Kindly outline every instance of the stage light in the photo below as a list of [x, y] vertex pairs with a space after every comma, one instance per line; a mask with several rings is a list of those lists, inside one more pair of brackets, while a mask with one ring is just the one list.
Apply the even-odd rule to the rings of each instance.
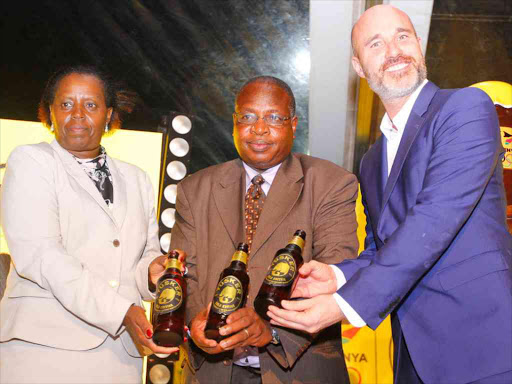
[[162, 222], [167, 228], [171, 228], [174, 226], [175, 220], [175, 209], [173, 208], [167, 208], [162, 212], [161, 217]]
[[165, 233], [160, 237], [160, 245], [162, 250], [163, 250], [166, 254], [169, 250], [171, 239], [171, 233], [169, 232]]
[[152, 366], [149, 372], [149, 377], [151, 381], [152, 384], [166, 384], [170, 383], [171, 379], [171, 373], [170, 369], [166, 366], [162, 364], [158, 364], [153, 366]]
[[184, 135], [190, 132], [190, 131], [192, 127], [192, 123], [188, 116], [182, 115], [176, 115], [172, 120], [172, 126], [175, 131], [180, 134]]
[[186, 175], [187, 171], [186, 166], [180, 161], [175, 161], [177, 160], [170, 162], [167, 167], [167, 174], [173, 179], [178, 181], [183, 179]]
[[177, 184], [173, 184], [166, 186], [164, 190], [164, 196], [166, 200], [170, 203], [174, 204], [176, 203], [177, 189]]
[[181, 138], [174, 138], [170, 143], [169, 148], [172, 154], [173, 154], [178, 157], [182, 157], [186, 155], [189, 151], [189, 145], [187, 141]]

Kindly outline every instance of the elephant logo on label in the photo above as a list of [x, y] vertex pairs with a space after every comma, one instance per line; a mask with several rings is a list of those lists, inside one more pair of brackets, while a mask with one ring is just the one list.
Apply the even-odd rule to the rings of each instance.
[[175, 299], [176, 294], [175, 290], [171, 289], [165, 289], [162, 293], [158, 299], [158, 303], [161, 305], [166, 304], [164, 303], [170, 302]]
[[290, 266], [288, 263], [284, 262], [279, 262], [272, 270], [271, 272], [273, 276], [284, 276], [289, 273], [290, 267]]
[[232, 302], [235, 298], [236, 296], [236, 289], [232, 286], [228, 286], [224, 287], [219, 296], [219, 298], [220, 302], [224, 304], [228, 304]]

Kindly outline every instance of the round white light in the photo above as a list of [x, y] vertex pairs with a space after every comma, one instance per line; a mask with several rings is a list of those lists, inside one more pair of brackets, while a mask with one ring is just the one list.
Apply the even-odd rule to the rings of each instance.
[[162, 222], [166, 227], [171, 228], [172, 228], [175, 222], [175, 209], [173, 208], [167, 208], [162, 212], [161, 217]]
[[171, 355], [169, 354], [154, 353], [156, 354], [153, 354], [162, 359], [167, 357]]
[[171, 377], [171, 373], [169, 369], [169, 368], [162, 364], [157, 364], [152, 367], [149, 372], [149, 377], [152, 383], [155, 384], [166, 384], [170, 383]]
[[168, 164], [167, 168], [167, 172], [170, 177], [175, 180], [180, 180], [184, 178], [187, 172], [186, 166], [180, 161], [173, 161]]
[[175, 138], [170, 142], [169, 147], [171, 153], [178, 157], [182, 157], [186, 155], [189, 151], [189, 145], [187, 141], [181, 138]]
[[167, 253], [169, 250], [171, 239], [171, 233], [165, 233], [160, 239], [160, 245], [163, 251]]
[[174, 204], [176, 203], [177, 189], [177, 185], [175, 184], [170, 184], [172, 185], [168, 185], [164, 190], [164, 196], [166, 200], [170, 203]]
[[186, 134], [191, 130], [192, 126], [191, 120], [186, 116], [182, 115], [177, 115], [172, 121], [172, 126], [175, 131], [180, 134]]

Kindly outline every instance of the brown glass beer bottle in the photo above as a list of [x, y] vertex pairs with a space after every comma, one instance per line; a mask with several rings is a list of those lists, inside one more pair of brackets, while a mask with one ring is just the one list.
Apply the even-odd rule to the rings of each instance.
[[254, 302], [254, 306], [257, 313], [266, 320], [270, 320], [267, 314], [269, 305], [273, 305], [281, 308], [281, 301], [289, 299], [297, 281], [298, 271], [303, 264], [302, 251], [304, 247], [306, 236], [305, 230], [297, 230], [292, 238], [286, 247], [277, 251], [272, 262], [262, 285]]
[[156, 298], [153, 308], [153, 317], [152, 321], [154, 329], [153, 341], [159, 346], [168, 347], [177, 347], [183, 343], [184, 331], [185, 304], [186, 292], [186, 282], [181, 271], [181, 263], [178, 259], [179, 255], [177, 251], [171, 251], [168, 257], [165, 273], [157, 282], [157, 289]]
[[221, 272], [210, 310], [205, 331], [206, 338], [212, 339], [218, 342], [226, 337], [219, 334], [219, 329], [226, 324], [227, 317], [236, 310], [244, 307], [246, 302], [249, 284], [249, 278], [247, 271], [248, 245], [244, 243], [240, 243], [237, 248], [237, 251], [233, 254], [230, 266]]

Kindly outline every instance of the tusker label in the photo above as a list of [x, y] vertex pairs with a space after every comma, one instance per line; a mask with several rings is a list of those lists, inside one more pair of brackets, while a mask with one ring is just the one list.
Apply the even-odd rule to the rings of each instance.
[[168, 279], [163, 281], [159, 284], [157, 288], [158, 292], [157, 294], [157, 298], [154, 305], [154, 311], [160, 314], [163, 314], [175, 311], [182, 305], [183, 298], [183, 294], [182, 289], [180, 285], [176, 280], [172, 279]]
[[243, 290], [242, 283], [234, 276], [227, 276], [218, 283], [213, 300], [212, 309], [215, 312], [221, 314], [228, 315], [239, 308], [243, 299]]
[[270, 285], [277, 286], [286, 286], [291, 284], [297, 273], [295, 260], [292, 255], [285, 253], [281, 254], [274, 258], [265, 278], [265, 282]]

